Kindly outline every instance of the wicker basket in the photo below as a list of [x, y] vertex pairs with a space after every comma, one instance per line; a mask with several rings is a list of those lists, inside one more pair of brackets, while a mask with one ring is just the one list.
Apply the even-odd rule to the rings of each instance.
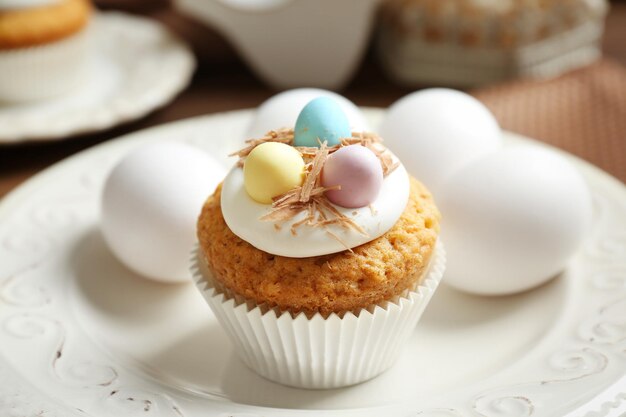
[[600, 41], [609, 4], [604, 0], [387, 0], [383, 6], [377, 36], [377, 49], [382, 65], [393, 78], [404, 84], [443, 84], [464, 87], [481, 85], [517, 77], [554, 77], [568, 70], [588, 64], [600, 56]]

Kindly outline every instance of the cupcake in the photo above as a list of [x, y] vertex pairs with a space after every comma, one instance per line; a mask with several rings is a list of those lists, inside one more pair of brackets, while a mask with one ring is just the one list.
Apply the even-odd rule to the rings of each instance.
[[0, 102], [21, 102], [45, 99], [63, 94], [78, 86], [84, 78], [87, 43], [87, 27], [91, 12], [91, 6], [89, 0], [0, 0], [0, 75]]
[[438, 241], [439, 213], [428, 190], [417, 180], [410, 177], [398, 159], [383, 146], [379, 137], [371, 133], [351, 132], [345, 115], [331, 98], [317, 98], [303, 108], [293, 129], [272, 130], [265, 137], [248, 141], [247, 146], [236, 154], [240, 159], [204, 205], [198, 221], [198, 249], [194, 252], [192, 271], [196, 284], [235, 346], [237, 353], [248, 366], [267, 379], [290, 386], [319, 389], [347, 386], [371, 379], [392, 366], [441, 279], [445, 260], [442, 246]]

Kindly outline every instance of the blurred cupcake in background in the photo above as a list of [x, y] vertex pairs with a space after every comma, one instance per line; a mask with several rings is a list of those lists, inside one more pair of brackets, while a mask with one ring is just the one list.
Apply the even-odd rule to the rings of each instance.
[[0, 0], [0, 102], [10, 103], [36, 101], [61, 95], [78, 87], [84, 79], [88, 44], [88, 25], [91, 15], [92, 7], [89, 0]]

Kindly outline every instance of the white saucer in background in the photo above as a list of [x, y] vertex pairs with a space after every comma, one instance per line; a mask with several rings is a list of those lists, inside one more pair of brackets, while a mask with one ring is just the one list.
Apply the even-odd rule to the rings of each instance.
[[94, 16], [91, 29], [92, 41], [88, 78], [82, 86], [64, 96], [40, 102], [15, 104], [0, 104], [0, 144], [39, 140], [57, 140], [81, 134], [104, 130], [144, 116], [169, 102], [188, 85], [195, 66], [195, 59], [189, 48], [162, 25], [155, 21], [118, 12], [99, 12]]

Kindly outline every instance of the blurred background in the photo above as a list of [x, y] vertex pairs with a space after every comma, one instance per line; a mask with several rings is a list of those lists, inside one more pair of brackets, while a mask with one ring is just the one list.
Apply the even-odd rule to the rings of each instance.
[[336, 90], [360, 106], [386, 107], [399, 98], [417, 89], [434, 86], [448, 86], [468, 91], [489, 106], [504, 128], [544, 141], [582, 157], [626, 182], [626, 2], [597, 0], [200, 0], [97, 0], [94, 5], [102, 11], [121, 11], [159, 21], [191, 46], [199, 63], [191, 83], [174, 101], [143, 119], [119, 126], [105, 132], [52, 141], [0, 145], [0, 197], [40, 170], [59, 160], [85, 148], [136, 130], [180, 119], [217, 112], [254, 107], [275, 93], [287, 88], [315, 86]]

